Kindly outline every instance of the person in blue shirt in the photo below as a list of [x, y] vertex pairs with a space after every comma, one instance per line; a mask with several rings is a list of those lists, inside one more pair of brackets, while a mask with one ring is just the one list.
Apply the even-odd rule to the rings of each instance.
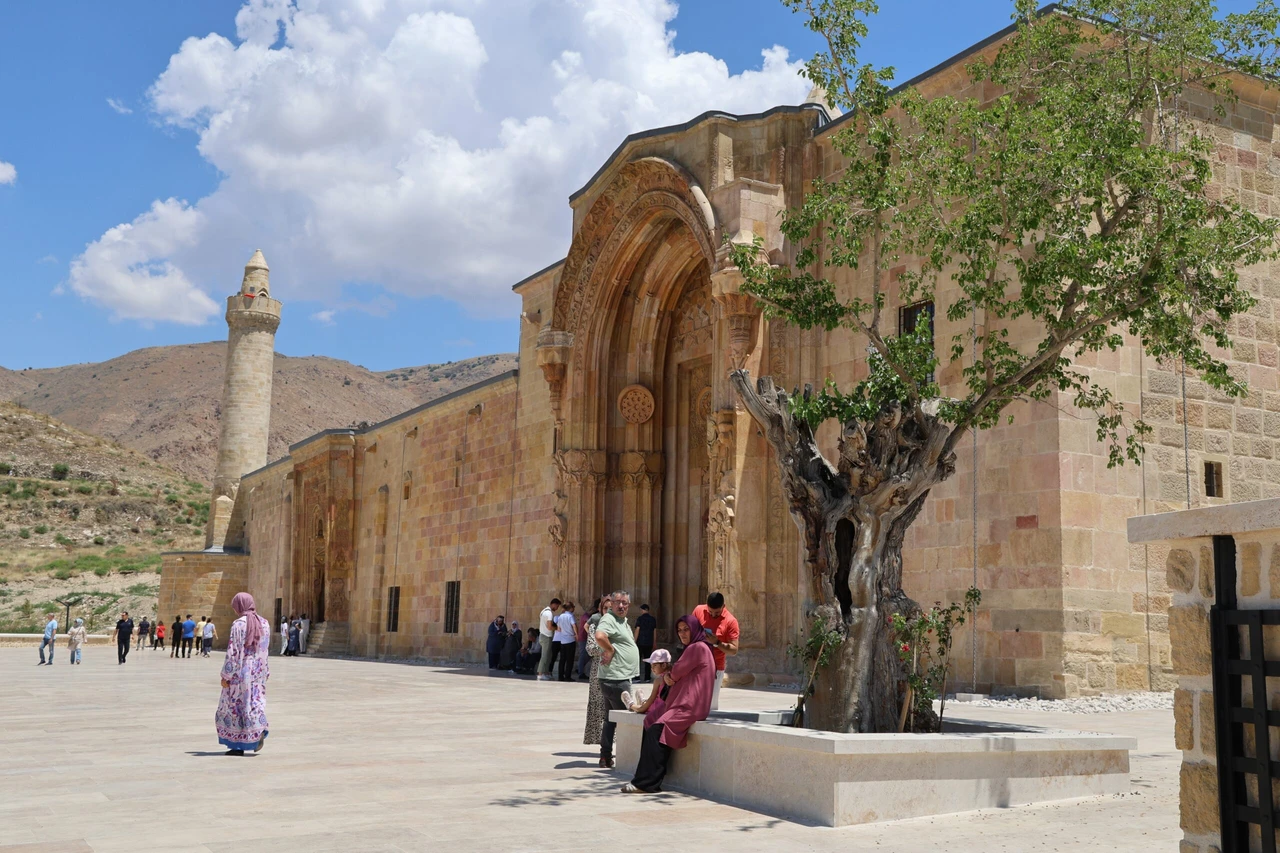
[[49, 654], [47, 662], [49, 666], [53, 666], [54, 648], [58, 623], [55, 616], [50, 615], [44, 629], [43, 637], [40, 649], [40, 662], [36, 665], [46, 665], [45, 648], [49, 648]]
[[196, 624], [193, 620], [191, 614], [187, 614], [186, 619], [182, 624], [182, 657], [189, 657], [192, 649]]

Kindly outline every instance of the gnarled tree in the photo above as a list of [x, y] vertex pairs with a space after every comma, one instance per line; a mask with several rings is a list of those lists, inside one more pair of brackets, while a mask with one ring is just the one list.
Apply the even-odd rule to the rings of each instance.
[[[1241, 74], [1268, 81], [1276, 74], [1279, 14], [1270, 0], [1246, 14], [1219, 16], [1215, 3], [1174, 0], [1078, 0], [1041, 13], [1027, 0], [1015, 3], [1017, 28], [991, 56], [972, 60], [966, 71], [985, 101], [888, 90], [893, 71], [857, 64], [856, 55], [874, 0], [786, 0], [830, 46], [808, 64], [808, 74], [850, 118], [832, 139], [844, 167], [834, 179], [815, 181], [802, 206], [785, 214], [783, 232], [798, 250], [791, 268], [771, 266], [753, 246], [736, 246], [733, 259], [766, 311], [805, 328], [852, 329], [868, 347], [866, 378], [852, 388], [790, 394], [736, 371], [734, 385], [775, 451], [791, 511], [802, 529], [820, 619], [845, 638], [819, 675], [808, 708], [810, 725], [833, 731], [895, 731], [901, 702], [901, 671], [887, 617], [916, 608], [901, 587], [903, 539], [934, 486], [953, 476], [957, 446], [969, 431], [994, 426], [1010, 403], [1061, 396], [1095, 419], [1111, 465], [1140, 461], [1146, 424], [1072, 362], [1075, 357], [1136, 343], [1157, 359], [1180, 363], [1214, 388], [1236, 397], [1246, 390], [1219, 356], [1230, 348], [1227, 322], [1254, 304], [1237, 271], [1276, 256], [1276, 223], [1247, 209], [1213, 180], [1213, 114], [1188, 110], [1188, 92], [1226, 114]], [[930, 313], [895, 337], [884, 330], [890, 292], [899, 305], [935, 300], [955, 332], [943, 358], [936, 353]], [[818, 425], [831, 418], [839, 423], [838, 455], [828, 460], [814, 441]], [[837, 268], [858, 269], [852, 294], [833, 280]], [[941, 367], [962, 367], [945, 392], [934, 378]]]

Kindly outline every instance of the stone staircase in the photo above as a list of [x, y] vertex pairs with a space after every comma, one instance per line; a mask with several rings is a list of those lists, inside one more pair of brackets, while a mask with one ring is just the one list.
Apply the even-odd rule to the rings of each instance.
[[349, 624], [329, 621], [312, 626], [308, 637], [307, 650], [308, 655], [318, 657], [347, 655], [349, 650]]

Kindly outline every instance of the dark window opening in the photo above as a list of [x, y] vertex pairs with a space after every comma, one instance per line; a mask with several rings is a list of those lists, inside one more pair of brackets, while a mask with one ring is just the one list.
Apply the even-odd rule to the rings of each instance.
[[911, 305], [900, 307], [899, 312], [899, 335], [906, 334], [915, 330], [922, 319], [927, 323], [930, 341], [933, 341], [933, 331], [935, 311], [933, 300], [926, 300]]
[[1204, 465], [1204, 488], [1206, 497], [1225, 497], [1223, 479], [1223, 470], [1222, 463], [1206, 461]]
[[278, 630], [283, 621], [283, 605], [282, 598], [276, 598], [274, 601], [274, 616], [273, 621], [271, 624], [273, 630]]
[[387, 632], [391, 633], [398, 632], [400, 593], [401, 589], [398, 585], [388, 588], [388, 601]]
[[449, 634], [455, 634], [459, 632], [460, 590], [460, 581], [450, 581], [446, 583], [444, 633]]

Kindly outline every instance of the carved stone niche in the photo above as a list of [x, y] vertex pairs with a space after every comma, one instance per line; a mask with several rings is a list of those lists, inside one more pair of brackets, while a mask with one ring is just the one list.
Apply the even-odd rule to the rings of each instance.
[[550, 390], [550, 400], [553, 417], [558, 423], [561, 419], [561, 406], [564, 380], [572, 350], [574, 335], [569, 332], [546, 329], [542, 329], [538, 336], [536, 349], [538, 366], [542, 369]]
[[728, 328], [728, 357], [734, 369], [740, 369], [753, 349], [755, 324], [761, 313], [758, 302], [751, 296], [742, 292], [743, 276], [738, 268], [726, 265], [711, 275], [713, 296], [727, 322]]

